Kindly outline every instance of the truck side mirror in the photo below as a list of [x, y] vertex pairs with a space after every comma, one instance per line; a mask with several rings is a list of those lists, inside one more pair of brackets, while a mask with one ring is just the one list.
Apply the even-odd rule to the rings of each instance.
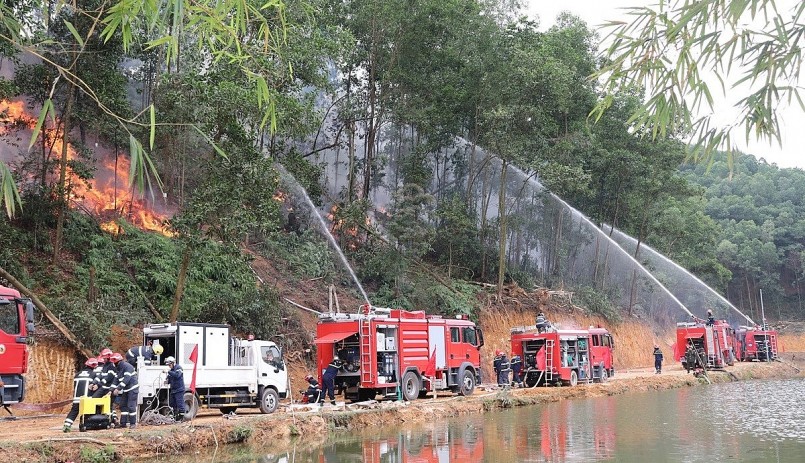
[[28, 335], [33, 335], [35, 327], [34, 326], [34, 305], [32, 301], [28, 300], [25, 304], [26, 316], [26, 327]]

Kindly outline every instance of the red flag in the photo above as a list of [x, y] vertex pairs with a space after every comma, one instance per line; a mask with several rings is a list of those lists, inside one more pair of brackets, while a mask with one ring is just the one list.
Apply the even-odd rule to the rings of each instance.
[[545, 371], [546, 369], [546, 355], [545, 348], [544, 346], [539, 349], [539, 350], [536, 356], [536, 363], [537, 369], [541, 371]]
[[435, 347], [429, 358], [427, 366], [424, 372], [424, 376], [429, 377], [434, 377], [436, 373], [436, 350]]
[[194, 363], [192, 374], [191, 382], [189, 388], [194, 394], [196, 387], [196, 374], [197, 370], [198, 352], [198, 344], [196, 344], [189, 356], [189, 360]]

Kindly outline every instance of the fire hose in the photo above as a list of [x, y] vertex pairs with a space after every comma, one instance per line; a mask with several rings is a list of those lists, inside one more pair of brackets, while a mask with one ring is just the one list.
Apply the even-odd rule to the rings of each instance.
[[9, 404], [9, 407], [13, 407], [14, 410], [33, 411], [49, 411], [59, 409], [64, 407], [72, 403], [74, 399], [69, 399], [60, 401], [56, 402], [36, 404], [28, 403], [23, 403]]

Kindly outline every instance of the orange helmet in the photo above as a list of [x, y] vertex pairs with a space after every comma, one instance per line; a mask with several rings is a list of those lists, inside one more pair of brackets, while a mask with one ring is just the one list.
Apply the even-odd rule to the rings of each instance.
[[109, 359], [111, 362], [116, 363], [123, 360], [123, 356], [119, 353], [112, 353]]
[[305, 378], [306, 381], [310, 381], [311, 380], [315, 378], [311, 375], [307, 375]]
[[89, 367], [94, 368], [98, 365], [98, 361], [95, 357], [91, 357], [85, 361], [85, 366]]
[[496, 356], [500, 356], [502, 353], [502, 351], [500, 350], [496, 350], [495, 353]]
[[113, 353], [113, 351], [112, 350], [108, 348], [104, 348], [100, 353], [100, 356], [106, 359], [110, 358], [110, 357]]

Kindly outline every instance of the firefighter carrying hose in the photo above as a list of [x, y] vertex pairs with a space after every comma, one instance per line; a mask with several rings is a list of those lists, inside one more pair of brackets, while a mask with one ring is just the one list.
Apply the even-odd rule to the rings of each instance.
[[118, 428], [126, 428], [127, 426], [132, 429], [136, 428], [137, 414], [137, 401], [139, 389], [138, 378], [137, 374], [133, 366], [124, 360], [122, 355], [118, 353], [113, 353], [110, 357], [111, 362], [115, 365], [115, 369], [118, 380], [112, 391], [112, 394], [120, 397], [120, 420]]
[[655, 367], [656, 374], [661, 374], [661, 371], [663, 359], [663, 354], [659, 346], [660, 345], [655, 344], [653, 353], [655, 361], [654, 365]]
[[98, 360], [94, 357], [90, 357], [85, 363], [83, 368], [74, 376], [74, 396], [72, 406], [64, 421], [63, 428], [64, 433], [70, 432], [72, 426], [74, 421], [78, 415], [80, 402], [81, 397], [88, 396], [91, 392], [89, 388], [92, 383], [95, 369], [98, 365]]
[[339, 369], [343, 366], [343, 362], [336, 355], [333, 360], [329, 363], [322, 376], [324, 392], [319, 403], [323, 405], [325, 397], [324, 398], [325, 393], [328, 398], [329, 397], [331, 405], [336, 405], [335, 398], [335, 379]]
[[177, 364], [174, 356], [170, 356], [165, 359], [167, 367], [165, 371], [167, 376], [166, 381], [169, 385], [170, 390], [169, 395], [169, 403], [174, 415], [174, 420], [178, 422], [183, 420], [185, 412], [186, 414], [184, 397], [185, 391], [185, 387], [182, 367]]

